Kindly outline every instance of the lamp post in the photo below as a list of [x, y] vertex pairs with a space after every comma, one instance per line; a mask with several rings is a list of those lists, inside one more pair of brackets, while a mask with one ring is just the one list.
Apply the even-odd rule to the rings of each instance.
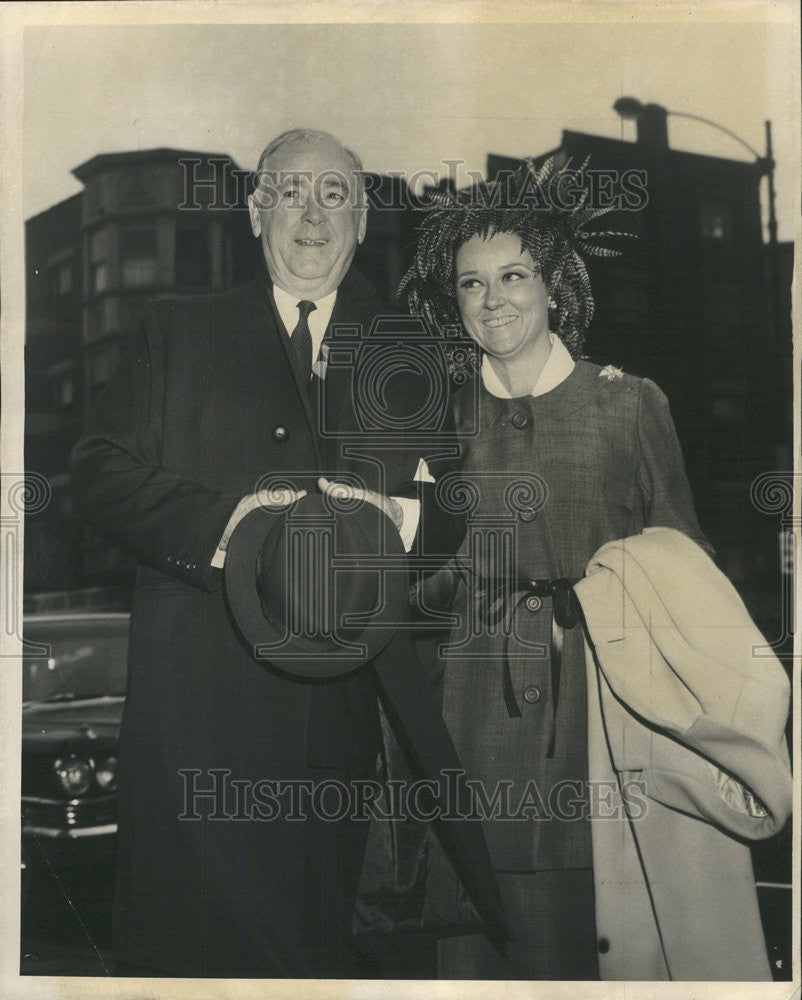
[[[639, 144], [668, 151], [667, 116], [672, 116], [697, 121], [712, 127], [723, 133], [749, 151], [754, 158], [754, 166], [759, 182], [765, 176], [768, 180], [768, 197], [767, 216], [768, 246], [764, 244], [768, 259], [768, 312], [769, 328], [773, 342], [773, 357], [778, 369], [778, 385], [782, 386], [782, 395], [786, 396], [788, 375], [784, 368], [780, 325], [779, 321], [781, 312], [779, 277], [779, 259], [774, 179], [775, 163], [773, 157], [771, 121], [765, 120], [765, 133], [766, 153], [762, 155], [740, 136], [716, 122], [695, 114], [669, 110], [658, 104], [644, 104], [636, 98], [624, 95], [614, 102], [613, 109], [624, 120], [634, 120], [637, 124], [637, 140]], [[774, 436], [774, 444], [778, 445], [778, 437]], [[782, 432], [783, 445], [787, 434]]]
[[773, 158], [771, 124], [769, 120], [765, 120], [766, 153], [763, 157], [755, 148], [735, 133], [716, 122], [701, 116], [684, 112], [669, 110], [656, 103], [643, 104], [638, 98], [623, 96], [614, 102], [613, 108], [623, 120], [635, 120], [638, 128], [638, 143], [656, 148], [668, 149], [667, 115], [702, 122], [724, 133], [749, 151], [755, 158], [754, 165], [760, 178], [766, 176], [768, 180], [768, 210], [767, 215], [769, 278], [770, 283], [769, 302], [772, 332], [777, 335], [778, 297], [778, 249], [774, 178], [775, 163]]
[[766, 155], [762, 156], [755, 148], [731, 130], [710, 119], [694, 114], [666, 109], [661, 105], [652, 103], [644, 104], [636, 98], [625, 96], [615, 101], [613, 108], [623, 120], [635, 120], [638, 128], [638, 141], [646, 145], [668, 147], [666, 121], [667, 115], [701, 122], [721, 131], [748, 150], [755, 158], [755, 164], [759, 177], [767, 176], [768, 180], [768, 233], [770, 246], [774, 249], [777, 243], [777, 226], [775, 206], [774, 173], [775, 166], [772, 149], [771, 122], [767, 120], [765, 124], [766, 146]]

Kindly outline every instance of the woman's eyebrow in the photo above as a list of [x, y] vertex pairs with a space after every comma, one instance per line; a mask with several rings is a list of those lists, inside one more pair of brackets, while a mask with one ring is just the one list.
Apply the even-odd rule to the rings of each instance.
[[[514, 261], [500, 266], [496, 270], [501, 271], [511, 267], [515, 267], [520, 266], [534, 273], [534, 268], [521, 261]], [[458, 273], [457, 277], [463, 277], [480, 273], [475, 270], [466, 270]]]

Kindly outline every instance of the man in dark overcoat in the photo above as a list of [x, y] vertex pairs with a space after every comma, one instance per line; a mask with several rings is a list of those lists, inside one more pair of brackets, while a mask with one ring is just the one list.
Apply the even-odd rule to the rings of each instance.
[[[379, 657], [403, 704], [387, 701], [378, 661], [341, 677], [310, 682], [255, 659], [235, 626], [221, 578], [228, 537], [255, 503], [291, 499], [349, 473], [364, 497], [391, 516], [408, 552], [424, 536], [429, 549], [449, 550], [459, 535], [418, 480], [432, 440], [412, 430], [406, 438], [365, 433], [352, 366], [336, 362], [338, 327], [364, 340], [383, 308], [369, 285], [350, 265], [365, 232], [366, 211], [357, 158], [328, 134], [295, 130], [271, 142], [259, 163], [259, 185], [250, 200], [251, 224], [262, 250], [253, 282], [224, 294], [159, 300], [147, 310], [139, 336], [97, 403], [72, 459], [73, 483], [80, 505], [92, 524], [135, 552], [139, 560], [131, 621], [129, 685], [120, 741], [119, 850], [114, 919], [114, 952], [120, 973], [179, 976], [342, 977], [367, 974], [349, 932], [368, 823], [313, 816], [300, 792], [330, 778], [353, 783], [374, 777], [380, 743], [379, 700], [403, 723], [417, 697], [424, 730], [446, 747], [445, 763], [454, 763], [453, 748], [427, 701], [427, 691], [404, 630], [399, 630]], [[430, 380], [380, 370], [370, 376], [380, 389], [367, 414], [381, 425], [381, 408], [400, 408], [394, 427], [425, 406], [433, 391]], [[294, 783], [298, 797], [270, 798], [276, 781]]]

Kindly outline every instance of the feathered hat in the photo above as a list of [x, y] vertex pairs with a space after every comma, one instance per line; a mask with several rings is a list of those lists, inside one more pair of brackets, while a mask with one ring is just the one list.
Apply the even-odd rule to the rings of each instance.
[[421, 315], [442, 335], [461, 329], [454, 276], [456, 255], [460, 246], [476, 235], [485, 238], [496, 233], [514, 233], [520, 237], [522, 252], [528, 251], [556, 306], [549, 312], [552, 327], [575, 358], [581, 355], [585, 334], [595, 307], [583, 256], [620, 257], [620, 251], [597, 242], [602, 239], [633, 235], [625, 232], [586, 231], [587, 224], [613, 209], [589, 206], [590, 189], [582, 179], [587, 159], [578, 170], [570, 170], [570, 160], [559, 167], [558, 154], [549, 157], [539, 168], [529, 157], [515, 171], [501, 175], [498, 179], [456, 192], [438, 191], [427, 197], [413, 263], [400, 283], [399, 294], [406, 294], [410, 311]]

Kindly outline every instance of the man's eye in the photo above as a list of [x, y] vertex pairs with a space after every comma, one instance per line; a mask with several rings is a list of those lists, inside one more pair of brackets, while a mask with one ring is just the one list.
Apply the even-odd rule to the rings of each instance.
[[341, 203], [345, 201], [345, 197], [342, 192], [334, 191], [330, 191], [325, 195], [326, 201], [333, 204], [337, 204]]
[[282, 197], [288, 199], [296, 199], [301, 195], [297, 189], [288, 189], [282, 192]]

